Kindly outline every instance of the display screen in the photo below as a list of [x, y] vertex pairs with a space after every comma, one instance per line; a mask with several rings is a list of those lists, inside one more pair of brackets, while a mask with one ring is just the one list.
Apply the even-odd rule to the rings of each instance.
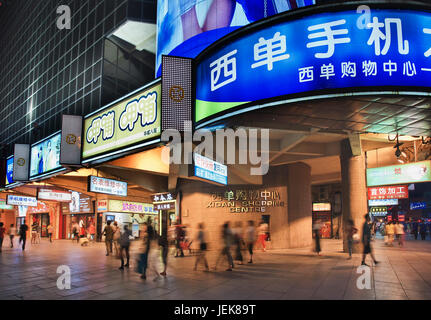
[[62, 133], [58, 133], [52, 137], [45, 140], [41, 142], [34, 144], [31, 149], [31, 156], [30, 177], [32, 178], [55, 170], [61, 168], [59, 161], [60, 161], [61, 134]]
[[95, 156], [106, 155], [111, 152], [124, 150], [124, 148], [142, 143], [150, 140], [159, 138], [161, 134], [161, 84], [158, 83], [130, 94], [126, 97], [119, 100], [106, 107], [103, 111], [98, 112], [89, 116], [85, 120], [84, 127], [83, 162], [90, 162]]
[[158, 36], [156, 66], [157, 76], [161, 76], [161, 70], [160, 68], [162, 55], [168, 55], [193, 58], [211, 44], [224, 36], [240, 27], [251, 23], [274, 15], [283, 12], [302, 7], [315, 4], [315, 0], [158, 0], [157, 26]]
[[[231, 112], [239, 113], [243, 104], [243, 112], [266, 106], [254, 102], [274, 98], [285, 100], [294, 99], [311, 99], [322, 94], [327, 98], [329, 94], [338, 95], [345, 92], [369, 91], [391, 94], [402, 94], [402, 88], [409, 92], [431, 92], [431, 13], [406, 10], [376, 9], [371, 10], [370, 24], [364, 25], [358, 23], [359, 15], [356, 10], [314, 14], [294, 20], [280, 20], [265, 27], [245, 31], [232, 40], [223, 41], [206, 55], [199, 58], [196, 69], [196, 103], [195, 122], [202, 122], [210, 118], [214, 121], [216, 115], [228, 117]], [[398, 88], [396, 92], [391, 87]]]
[[7, 159], [6, 170], [6, 179], [5, 184], [6, 186], [11, 184], [14, 182], [13, 179], [13, 169], [14, 157], [12, 156]]

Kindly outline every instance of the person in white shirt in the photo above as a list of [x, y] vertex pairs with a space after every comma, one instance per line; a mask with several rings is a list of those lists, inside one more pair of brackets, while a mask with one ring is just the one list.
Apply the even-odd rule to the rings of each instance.
[[14, 244], [13, 240], [15, 235], [16, 235], [16, 227], [15, 229], [14, 224], [11, 224], [10, 227], [9, 232], [8, 232], [10, 240], [11, 248], [13, 248], [13, 244]]
[[398, 240], [399, 246], [403, 246], [404, 244], [404, 233], [405, 235], [404, 229], [404, 225], [397, 221], [395, 225], [395, 230], [396, 236]]
[[247, 244], [247, 248], [250, 256], [248, 263], [253, 263], [253, 248], [254, 244], [256, 241], [256, 229], [254, 225], [254, 221], [253, 220], [249, 220], [248, 223], [248, 225], [246, 229], [245, 238]]

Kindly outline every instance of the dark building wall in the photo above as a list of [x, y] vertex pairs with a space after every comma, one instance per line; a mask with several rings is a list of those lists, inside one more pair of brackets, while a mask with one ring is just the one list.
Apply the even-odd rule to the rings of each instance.
[[[33, 1], [23, 0], [9, 0], [0, 12], [0, 156], [4, 157], [12, 153], [13, 143], [33, 143], [60, 129], [62, 114], [85, 115], [101, 107], [103, 99], [103, 60], [105, 38], [127, 20], [128, 0], [37, 0]], [[58, 18], [57, 9], [59, 5], [68, 5], [72, 11], [71, 30], [59, 30], [56, 23]], [[120, 93], [113, 92], [110, 97], [117, 98]], [[133, 90], [139, 84], [126, 87]]]

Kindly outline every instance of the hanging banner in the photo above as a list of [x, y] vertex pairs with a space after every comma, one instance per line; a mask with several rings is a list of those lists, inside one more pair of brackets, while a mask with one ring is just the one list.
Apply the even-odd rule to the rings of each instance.
[[30, 145], [24, 144], [15, 144], [14, 150], [13, 165], [13, 181], [17, 182], [20, 181], [29, 181], [29, 174], [30, 152]]
[[10, 205], [19, 206], [23, 206], [36, 207], [38, 204], [37, 198], [33, 197], [24, 196], [18, 195], [7, 195], [7, 204]]
[[124, 152], [124, 149], [130, 150], [152, 144], [160, 141], [161, 129], [161, 85], [159, 79], [156, 82], [134, 92], [125, 97], [118, 100], [105, 107], [103, 111], [94, 113], [86, 117], [84, 124], [83, 163], [86, 163], [101, 157], [101, 155], [108, 156], [119, 153]]
[[5, 186], [7, 186], [14, 183], [13, 178], [13, 166], [14, 160], [13, 156], [11, 156], [7, 158], [6, 163], [6, 177]]
[[193, 156], [194, 168], [193, 172], [195, 177], [225, 185], [229, 184], [228, 183], [228, 173], [227, 166], [208, 158], [194, 152]]
[[71, 202], [72, 198], [72, 193], [64, 191], [48, 189], [39, 189], [38, 194], [38, 199], [41, 200], [48, 200], [62, 202]]
[[378, 187], [368, 188], [368, 198], [369, 200], [390, 199], [407, 199], [409, 196], [408, 187], [407, 185], [405, 186], [388, 186]]
[[[289, 12], [252, 27], [239, 30], [202, 53], [197, 59], [196, 78], [196, 104], [195, 121], [203, 125], [221, 118], [264, 107], [268, 99], [289, 100], [310, 99], [314, 96], [333, 94], [344, 95], [360, 91], [393, 94], [403, 94], [402, 87], [407, 92], [431, 93], [431, 12], [413, 11], [414, 6], [398, 3], [393, 5], [395, 9], [380, 9], [373, 5], [369, 24], [365, 26], [357, 23], [362, 17], [357, 12], [357, 6], [346, 5], [344, 11], [338, 12], [319, 13], [317, 9], [297, 18]], [[342, 10], [343, 5], [339, 4], [336, 10]], [[255, 101], [265, 101], [258, 105]]]
[[60, 154], [60, 164], [65, 165], [81, 165], [82, 131], [83, 116], [67, 115], [63, 115], [62, 118], [61, 151]]

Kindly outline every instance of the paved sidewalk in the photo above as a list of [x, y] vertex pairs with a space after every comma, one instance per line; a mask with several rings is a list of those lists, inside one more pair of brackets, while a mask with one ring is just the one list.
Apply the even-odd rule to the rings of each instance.
[[[225, 266], [220, 266], [218, 271], [203, 272], [201, 267], [200, 271], [193, 272], [194, 257], [176, 258], [169, 256], [168, 278], [155, 278], [155, 271], [148, 271], [146, 281], [141, 280], [134, 270], [135, 260], [131, 262], [131, 268], [122, 272], [118, 269], [120, 262], [114, 258], [105, 256], [104, 245], [100, 243], [94, 244], [89, 247], [82, 247], [69, 241], [56, 241], [53, 245], [45, 241], [38, 245], [28, 245], [28, 251], [24, 252], [17, 248], [10, 250], [6, 239], [0, 257], [0, 299], [14, 300], [45, 299], [154, 299], [158, 300], [173, 299], [187, 300], [216, 299], [225, 300], [238, 299], [251, 300], [318, 299], [431, 299], [431, 241], [407, 241], [405, 248], [387, 247], [379, 240], [374, 243], [377, 258], [381, 263], [372, 267], [372, 278], [371, 289], [359, 290], [356, 285], [358, 277], [357, 268], [360, 264], [360, 255], [355, 255], [352, 260], [347, 260], [345, 254], [340, 252], [341, 242], [337, 240], [323, 240], [323, 256], [319, 257], [313, 254], [310, 248], [291, 250], [274, 250], [256, 253], [255, 263], [235, 267], [232, 272], [224, 271]], [[72, 272], [72, 290], [59, 290], [56, 283], [59, 276], [56, 272], [59, 265], [68, 265]], [[157, 251], [153, 250], [151, 260], [154, 267], [161, 271]], [[215, 264], [216, 252], [209, 252], [208, 256], [211, 267]], [[134, 252], [138, 249], [134, 243]]]

